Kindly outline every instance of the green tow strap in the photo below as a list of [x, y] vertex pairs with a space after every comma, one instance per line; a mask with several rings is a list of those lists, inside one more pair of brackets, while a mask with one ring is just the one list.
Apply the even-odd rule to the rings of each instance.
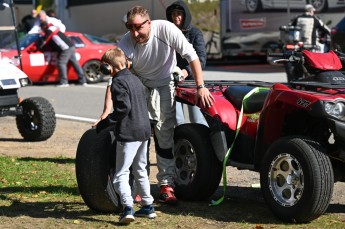
[[269, 88], [257, 87], [255, 88], [254, 88], [244, 96], [242, 103], [241, 109], [239, 117], [236, 128], [235, 136], [233, 141], [224, 158], [223, 165], [223, 194], [221, 198], [215, 201], [216, 200], [211, 200], [211, 204], [210, 202], [209, 206], [214, 206], [218, 205], [224, 200], [226, 191], [227, 183], [226, 168], [226, 164], [234, 146], [235, 141], [237, 137], [241, 126], [243, 114], [243, 103], [252, 95], [259, 92], [269, 90]]

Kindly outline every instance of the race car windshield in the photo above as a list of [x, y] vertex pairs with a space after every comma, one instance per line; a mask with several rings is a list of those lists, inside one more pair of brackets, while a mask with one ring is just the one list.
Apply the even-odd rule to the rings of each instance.
[[[25, 49], [27, 47], [34, 42], [35, 42], [42, 36], [39, 34], [28, 34], [23, 37], [19, 39], [19, 45], [21, 50]], [[10, 40], [11, 36], [12, 38], [11, 34], [7, 34], [8, 39], [9, 37], [8, 42], [3, 42], [5, 43], [1, 44], [2, 47], [0, 48], [5, 49], [17, 49], [17, 48], [16, 44], [15, 39], [13, 34], [13, 38], [14, 39]]]
[[84, 34], [85, 36], [86, 37], [92, 42], [96, 44], [113, 44], [116, 42], [113, 42], [104, 38], [88, 34]]

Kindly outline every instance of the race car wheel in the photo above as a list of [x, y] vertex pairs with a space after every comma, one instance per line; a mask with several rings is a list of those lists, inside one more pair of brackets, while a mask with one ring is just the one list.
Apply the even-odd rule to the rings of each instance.
[[22, 137], [27, 141], [42, 141], [46, 140], [52, 136], [54, 132], [56, 124], [56, 120], [54, 108], [52, 106], [49, 101], [44, 98], [40, 97], [35, 97], [31, 98], [24, 99], [20, 104], [22, 110], [22, 114], [16, 116], [16, 121], [17, 127]]
[[222, 163], [217, 158], [209, 138], [209, 128], [200, 124], [189, 123], [177, 126], [175, 129], [174, 144], [174, 151], [176, 175], [176, 181], [175, 194], [180, 199], [193, 201], [196, 200], [203, 200], [210, 197], [216, 190], [219, 185], [222, 173]]
[[262, 5], [261, 0], [246, 0], [245, 3], [246, 7], [249, 12], [257, 12], [262, 10]]
[[91, 209], [98, 212], [106, 213], [119, 212], [122, 208], [119, 198], [115, 191], [112, 181], [115, 167], [115, 157], [114, 140], [113, 135], [109, 128], [97, 134], [95, 129], [88, 129], [82, 136], [77, 147], [76, 160], [76, 175], [79, 192], [86, 205]]
[[92, 60], [87, 62], [83, 65], [84, 74], [88, 83], [97, 83], [102, 81], [103, 79], [103, 75], [100, 71], [100, 61], [96, 60]]
[[286, 137], [272, 144], [264, 157], [260, 173], [260, 177], [261, 189], [265, 200], [272, 211], [277, 217], [284, 221], [299, 223], [307, 223], [323, 214], [326, 210], [332, 197], [334, 181], [332, 166], [330, 160], [325, 154], [325, 150], [315, 141], [301, 137]]

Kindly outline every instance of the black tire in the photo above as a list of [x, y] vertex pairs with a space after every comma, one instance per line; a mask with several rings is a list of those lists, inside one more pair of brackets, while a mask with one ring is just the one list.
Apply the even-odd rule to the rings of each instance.
[[199, 200], [204, 200], [210, 197], [215, 192], [219, 185], [222, 173], [222, 163], [217, 158], [210, 141], [209, 132], [209, 128], [200, 124], [189, 123], [177, 126], [175, 129], [175, 134], [174, 139], [175, 143], [174, 150], [176, 177], [176, 181], [175, 194], [179, 199], [192, 201]]
[[76, 155], [76, 175], [79, 192], [86, 205], [91, 209], [98, 212], [107, 213], [118, 212], [122, 210], [118, 195], [116, 194], [112, 183], [115, 164], [115, 150], [113, 144], [114, 140], [108, 128], [97, 134], [95, 129], [89, 129], [84, 133], [79, 142]]
[[254, 12], [258, 12], [262, 10], [262, 5], [261, 0], [246, 0], [245, 2], [247, 10], [252, 13]]
[[97, 83], [103, 81], [103, 75], [100, 71], [100, 61], [98, 60], [92, 60], [87, 62], [82, 66], [87, 82], [90, 83]]
[[330, 160], [325, 154], [325, 150], [317, 142], [301, 137], [287, 137], [281, 139], [274, 143], [268, 150], [263, 160], [260, 176], [261, 189], [266, 202], [274, 214], [283, 221], [299, 223], [306, 223], [317, 218], [325, 212], [328, 206], [332, 196], [334, 183], [334, 179], [332, 167]]
[[22, 137], [27, 141], [42, 141], [46, 140], [52, 136], [54, 132], [56, 125], [56, 121], [55, 112], [53, 107], [47, 99], [40, 97], [31, 97], [33, 98], [28, 98], [24, 100], [19, 104], [22, 108], [22, 114], [16, 116], [16, 121], [17, 127]]

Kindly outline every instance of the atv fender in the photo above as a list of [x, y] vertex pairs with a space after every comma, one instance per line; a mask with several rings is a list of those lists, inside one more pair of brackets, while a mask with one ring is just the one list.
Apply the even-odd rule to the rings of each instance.
[[224, 159], [228, 149], [225, 133], [223, 130], [218, 130], [220, 131], [213, 131], [210, 133], [210, 137], [212, 145], [218, 160], [222, 162], [223, 162]]
[[[234, 131], [236, 130], [237, 123], [238, 117], [238, 113], [232, 104], [227, 100], [223, 97], [216, 95], [214, 95], [215, 100], [212, 106], [206, 109], [202, 109], [202, 111], [207, 113], [207, 115], [208, 115], [215, 119], [219, 120], [221, 124], [225, 125], [225, 126]], [[213, 130], [213, 127], [211, 127], [211, 130]], [[217, 129], [221, 129], [220, 127]]]

